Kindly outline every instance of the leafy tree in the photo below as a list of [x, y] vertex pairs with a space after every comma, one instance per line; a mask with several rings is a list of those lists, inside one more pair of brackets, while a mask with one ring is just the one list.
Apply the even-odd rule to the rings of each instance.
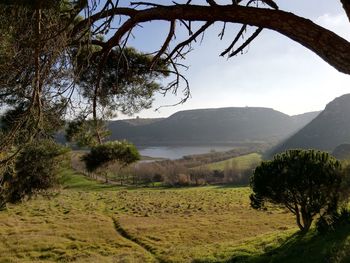
[[253, 193], [250, 197], [251, 201], [251, 206], [256, 209], [264, 208], [265, 202], [269, 202], [285, 206], [290, 211], [296, 216], [296, 221], [299, 228], [303, 231], [308, 231], [315, 216], [319, 214], [323, 216], [337, 210], [342, 197], [340, 193], [342, 182], [341, 163], [325, 152], [310, 150], [290, 150], [274, 156], [273, 160], [263, 162], [256, 168], [251, 180], [251, 186]]
[[[65, 30], [68, 21], [72, 22], [77, 14], [73, 4], [68, 1], [45, 1], [41, 0], [29, 1], [1, 1], [0, 8], [0, 33], [2, 37], [0, 41], [0, 59], [1, 63], [0, 70], [0, 106], [10, 106], [16, 110], [21, 112], [11, 124], [10, 128], [0, 140], [0, 150], [9, 150], [23, 131], [30, 135], [23, 138], [21, 146], [33, 139], [39, 134], [45, 133], [47, 129], [51, 129], [46, 121], [51, 114], [57, 114], [55, 118], [63, 116], [65, 112], [64, 107], [68, 104], [67, 89], [70, 85], [66, 80], [71, 79], [70, 67], [68, 61], [69, 54], [67, 52], [68, 37]], [[9, 160], [2, 160], [1, 163], [7, 163]]]
[[140, 155], [135, 146], [127, 141], [112, 141], [114, 142], [109, 142], [92, 147], [90, 152], [88, 154], [84, 155], [82, 159], [85, 163], [87, 169], [92, 172], [98, 168], [102, 166], [111, 162], [117, 161], [123, 165], [121, 166], [126, 166], [140, 159]]
[[[107, 130], [105, 122], [99, 119], [95, 120], [87, 120], [79, 118], [78, 119], [68, 122], [65, 133], [65, 137], [67, 141], [72, 143], [76, 143], [78, 147], [92, 147], [97, 145], [101, 143], [104, 139], [110, 135], [110, 131]], [[98, 134], [98, 136], [95, 135]]]
[[75, 120], [69, 123], [66, 132], [68, 141], [74, 141], [81, 146], [90, 146], [102, 143], [105, 137], [109, 135], [103, 120], [114, 116], [115, 112], [120, 112], [124, 114], [131, 115], [140, 111], [151, 107], [154, 93], [161, 90], [162, 86], [158, 80], [162, 77], [168, 77], [168, 70], [165, 64], [160, 62], [156, 70], [150, 70], [152, 63], [153, 57], [137, 51], [134, 48], [126, 47], [123, 50], [117, 49], [111, 51], [104, 65], [101, 69], [100, 84], [96, 88], [96, 74], [99, 70], [99, 62], [95, 61], [89, 62], [88, 52], [84, 50], [79, 51], [77, 55], [77, 65], [78, 84], [83, 97], [87, 99], [89, 109], [86, 110], [85, 116], [92, 115], [92, 119], [87, 119], [81, 115]]
[[[88, 15], [92, 15], [96, 8], [95, 1], [90, 7], [90, 2], [84, 0], [74, 1], [66, 0], [50, 1], [38, 0], [34, 1], [18, 0], [16, 1], [2, 1], [0, 7], [0, 106], [9, 106], [21, 112], [12, 123], [0, 139], [0, 151], [9, 150], [16, 143], [16, 138], [21, 137], [22, 144], [46, 132], [51, 122], [46, 121], [52, 112], [57, 116], [63, 117], [68, 109], [71, 118], [77, 112], [86, 116], [93, 115], [94, 125], [82, 125], [90, 130], [95, 128], [94, 135], [98, 143], [102, 143], [105, 131], [102, 124], [102, 119], [111, 117], [118, 111], [129, 114], [151, 106], [153, 93], [163, 87], [156, 80], [168, 75], [167, 67], [159, 61], [156, 66], [153, 62], [153, 56], [144, 54], [123, 45], [111, 50], [107, 56], [101, 56], [102, 31], [96, 30], [94, 26], [80, 28], [77, 32], [75, 26], [85, 19], [81, 15], [86, 10]], [[0, 160], [0, 164], [6, 164], [8, 160]], [[22, 137], [23, 132], [29, 136]], [[103, 9], [109, 6], [110, 1]]]
[[[109, 112], [113, 112], [118, 111], [130, 115], [145, 108], [149, 108], [153, 100], [153, 94], [161, 89], [162, 85], [156, 80], [169, 75], [165, 63], [159, 64], [156, 70], [152, 71], [150, 69], [152, 65], [153, 56], [142, 53], [131, 47], [126, 47], [122, 50], [119, 48], [112, 50], [108, 56], [101, 70], [100, 85], [99, 89], [95, 91], [96, 81], [96, 74], [99, 70], [99, 59], [89, 63], [86, 52], [81, 52], [78, 57], [78, 64], [79, 78], [78, 83], [82, 90], [83, 96], [89, 99], [90, 101], [100, 105]], [[96, 103], [93, 99], [97, 99]], [[97, 115], [96, 111], [94, 114]]]
[[[35, 135], [36, 139], [43, 138], [53, 138], [55, 134], [59, 129], [63, 127], [65, 122], [62, 117], [61, 111], [61, 107], [58, 103], [58, 105], [49, 105], [43, 109], [44, 112], [40, 131]], [[0, 117], [1, 126], [0, 129], [4, 136], [9, 133], [15, 128], [17, 124], [25, 114], [26, 107], [25, 103], [20, 103], [16, 108], [12, 108], [6, 111], [3, 116]], [[19, 129], [13, 143], [16, 146], [28, 142], [33, 135], [36, 128], [36, 120], [31, 116]]]

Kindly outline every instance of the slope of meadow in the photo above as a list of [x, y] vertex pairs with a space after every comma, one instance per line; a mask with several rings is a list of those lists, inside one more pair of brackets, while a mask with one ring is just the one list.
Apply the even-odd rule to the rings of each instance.
[[260, 154], [256, 153], [252, 153], [250, 154], [244, 155], [228, 159], [223, 161], [211, 163], [210, 164], [203, 166], [208, 168], [211, 170], [224, 170], [226, 166], [227, 167], [229, 168], [233, 166], [239, 169], [243, 170], [251, 168], [257, 166], [262, 160], [262, 158]]
[[[39, 196], [21, 204], [9, 206], [7, 210], [0, 212], [0, 262], [164, 262], [273, 262], [280, 262], [281, 258], [295, 258], [302, 255], [313, 260], [296, 262], [319, 262], [320, 255], [332, 257], [335, 252], [339, 260], [325, 262], [339, 262], [348, 256], [348, 229], [325, 239], [315, 239], [313, 232], [305, 237], [295, 236], [296, 229], [293, 217], [283, 209], [274, 208], [268, 211], [255, 211], [249, 207], [249, 189], [244, 187], [238, 188], [223, 187], [177, 188], [135, 188], [131, 189], [105, 185], [91, 181], [66, 169], [64, 173], [64, 188], [47, 196]], [[314, 259], [310, 258], [310, 252], [315, 252]]]

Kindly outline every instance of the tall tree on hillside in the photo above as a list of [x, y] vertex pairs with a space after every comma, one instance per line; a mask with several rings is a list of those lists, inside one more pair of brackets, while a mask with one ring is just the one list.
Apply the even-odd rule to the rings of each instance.
[[[64, 115], [64, 107], [67, 101], [66, 92], [69, 86], [70, 72], [70, 66], [68, 62], [68, 55], [65, 51], [69, 38], [64, 29], [69, 25], [69, 21], [75, 18], [77, 10], [73, 10], [68, 3], [63, 5], [56, 1], [15, 1], [14, 4], [0, 4], [0, 33], [5, 38], [1, 38], [0, 59], [2, 61], [0, 69], [0, 105], [9, 107], [21, 113], [6, 120], [12, 123], [0, 142], [0, 149], [4, 150], [9, 148], [24, 129], [31, 133], [27, 137], [27, 142], [39, 134], [41, 136], [46, 133], [45, 119], [52, 114], [60, 116]], [[57, 109], [56, 105], [63, 105]], [[54, 107], [57, 111], [53, 111]]]
[[[67, 109], [77, 110], [79, 117], [92, 115], [93, 121], [89, 123], [94, 132], [97, 141], [101, 144], [103, 131], [103, 118], [109, 117], [117, 111], [129, 114], [151, 106], [153, 93], [163, 88], [158, 81], [162, 77], [166, 77], [170, 73], [165, 63], [160, 63], [156, 66], [153, 65], [153, 57], [124, 46], [111, 51], [105, 59], [103, 69], [99, 66], [101, 58], [98, 54], [101, 49], [96, 43], [101, 38], [99, 34], [94, 34], [90, 28], [85, 28], [76, 35], [72, 36], [72, 29], [82, 18], [78, 14], [90, 6], [84, 1], [18, 1], [0, 4], [0, 32], [3, 37], [0, 44], [0, 60], [4, 62], [0, 68], [0, 105], [10, 107], [9, 114], [19, 110], [21, 114], [4, 119], [9, 124], [0, 141], [0, 150], [10, 149], [24, 129], [26, 136], [21, 138], [22, 143], [47, 133], [47, 124], [55, 122], [57, 116], [63, 117]], [[47, 121], [48, 116], [56, 115], [53, 119]], [[99, 75], [98, 86], [95, 81]], [[149, 70], [152, 65], [153, 69]]]

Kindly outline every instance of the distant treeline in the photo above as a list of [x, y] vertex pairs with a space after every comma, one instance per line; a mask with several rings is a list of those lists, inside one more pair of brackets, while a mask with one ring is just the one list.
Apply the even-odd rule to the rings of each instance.
[[243, 147], [224, 152], [213, 152], [205, 154], [184, 156], [182, 159], [176, 160], [150, 161], [142, 161], [127, 167], [123, 167], [115, 162], [103, 167], [92, 173], [87, 172], [85, 168], [84, 163], [80, 160], [82, 153], [76, 152], [72, 158], [72, 167], [90, 177], [112, 183], [123, 185], [149, 185], [154, 186], [160, 183], [166, 186], [204, 185], [207, 184], [223, 184], [227, 183], [234, 184], [248, 184], [250, 175], [257, 164], [242, 169], [238, 162], [228, 162], [223, 169], [211, 169], [205, 165], [256, 152], [260, 152], [263, 148], [259, 144], [253, 147]]

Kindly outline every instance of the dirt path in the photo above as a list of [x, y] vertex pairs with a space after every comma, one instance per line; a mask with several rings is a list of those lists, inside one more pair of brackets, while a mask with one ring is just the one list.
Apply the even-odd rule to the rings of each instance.
[[158, 258], [158, 257], [155, 253], [153, 248], [150, 246], [141, 241], [129, 233], [121, 226], [119, 222], [116, 218], [112, 217], [112, 218], [116, 232], [123, 237], [131, 242], [132, 242], [143, 250], [147, 254], [151, 256], [154, 260], [153, 262], [161, 263], [166, 262], [162, 260]]

